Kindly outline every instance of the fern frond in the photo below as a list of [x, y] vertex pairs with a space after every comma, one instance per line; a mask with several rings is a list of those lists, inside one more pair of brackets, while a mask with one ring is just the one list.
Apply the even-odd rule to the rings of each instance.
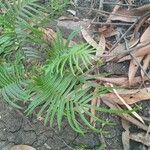
[[53, 43], [52, 42], [52, 47], [50, 53], [49, 52], [50, 57], [48, 61], [49, 62], [46, 66], [46, 72], [56, 73], [60, 73], [62, 77], [66, 69], [67, 69], [73, 73], [73, 75], [76, 75], [77, 72], [83, 73], [84, 68], [89, 69], [89, 65], [92, 65], [92, 63], [94, 56], [95, 50], [89, 46], [90, 45], [84, 43], [80, 44], [73, 45], [71, 48], [69, 45], [70, 41], [76, 36], [79, 31], [80, 30], [75, 30], [77, 31], [72, 32], [68, 38], [67, 41], [68, 42], [64, 42], [62, 35], [60, 31], [57, 32], [57, 36]]
[[23, 79], [24, 74], [22, 66], [18, 65], [14, 66], [6, 65], [1, 65], [0, 68], [0, 94], [6, 102], [7, 102], [13, 106], [18, 108], [22, 108], [16, 103], [19, 101], [23, 101], [28, 100], [28, 95], [26, 93], [24, 88], [25, 88], [26, 83], [24, 77]]
[[[5, 43], [5, 44], [1, 46], [3, 50], [3, 52], [7, 52], [4, 48], [8, 46], [10, 51], [10, 46], [12, 50], [16, 48], [15, 46], [19, 45], [20, 48], [27, 43], [39, 43], [39, 44], [43, 42], [41, 39], [42, 32], [38, 30], [38, 25], [44, 17], [44, 14], [45, 8], [41, 6], [38, 4], [38, 0], [16, 0], [12, 1], [4, 0], [0, 0], [0, 9], [4, 11], [3, 12], [0, 18], [0, 26], [2, 27], [3, 31], [3, 37], [0, 37], [1, 38], [5, 37], [4, 36], [8, 37], [8, 33], [10, 38], [9, 43]], [[10, 35], [11, 33], [11, 37]]]
[[[34, 85], [31, 91], [33, 99], [28, 108], [26, 111], [28, 114], [32, 113], [35, 108], [40, 107], [41, 107], [40, 112], [39, 110], [38, 116], [42, 115], [45, 119], [45, 123], [46, 125], [49, 121], [50, 123], [51, 127], [54, 121], [54, 118], [57, 118], [57, 121], [59, 129], [61, 128], [61, 125], [63, 117], [66, 116], [71, 127], [76, 131], [82, 133], [84, 133], [84, 126], [86, 126], [98, 132], [99, 130], [93, 127], [89, 122], [89, 116], [93, 116], [92, 115], [90, 111], [88, 103], [90, 102], [93, 97], [92, 91], [92, 87], [88, 87], [84, 89], [82, 87], [82, 83], [80, 83], [80, 77], [77, 77], [72, 74], [68, 73], [69, 74], [66, 74], [62, 77], [58, 74], [42, 76], [34, 79]], [[101, 120], [96, 117], [95, 118], [96, 120], [101, 123], [108, 124], [108, 122]], [[80, 121], [79, 119], [80, 116]]]

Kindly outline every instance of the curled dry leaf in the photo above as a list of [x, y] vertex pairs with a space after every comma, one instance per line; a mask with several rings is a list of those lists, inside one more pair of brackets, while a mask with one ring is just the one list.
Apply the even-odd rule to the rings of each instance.
[[61, 21], [69, 20], [73, 20], [78, 21], [80, 19], [78, 17], [72, 16], [62, 16], [57, 19]]
[[150, 39], [150, 26], [149, 26], [142, 35], [140, 39], [141, 44], [143, 42], [149, 41]]
[[126, 9], [121, 9], [115, 12], [115, 13], [112, 18], [110, 19], [115, 21], [117, 20], [127, 22], [135, 22], [137, 20], [137, 16], [142, 16], [150, 11], [150, 4], [149, 4], [136, 8], [130, 10]]
[[114, 21], [118, 21], [131, 22], [135, 22], [137, 18], [137, 17], [132, 14], [130, 10], [126, 9], [120, 9], [122, 10], [118, 10], [113, 16], [112, 18], [111, 16], [111, 20]]
[[[97, 102], [97, 98], [95, 98], [91, 100], [91, 106], [96, 106]], [[96, 110], [93, 108], [91, 108], [91, 112], [94, 117], [96, 114]], [[90, 121], [92, 124], [95, 120], [93, 117], [90, 117]]]
[[94, 48], [98, 50], [99, 52], [101, 49], [96, 42], [90, 35], [88, 32], [89, 31], [86, 31], [82, 26], [81, 30], [83, 37], [86, 41], [88, 43]]
[[[141, 101], [148, 100], [150, 99], [150, 88], [143, 88], [142, 90], [141, 88], [139, 92], [139, 90], [135, 90], [131, 89], [133, 90], [121, 89], [123, 90], [118, 90], [119, 95], [124, 99], [126, 103], [130, 105], [131, 104], [133, 104]], [[112, 101], [114, 102], [122, 105], [122, 101], [121, 103], [119, 99], [114, 93], [109, 93], [105, 95], [101, 98], [108, 99], [106, 100]]]
[[[145, 72], [149, 66], [150, 62], [150, 54], [148, 55], [147, 55], [143, 61], [143, 68]], [[144, 78], [144, 74], [145, 75], [142, 69], [141, 71], [141, 75], [143, 79]]]
[[103, 34], [105, 38], [106, 38], [119, 34], [119, 31], [116, 30], [112, 27], [114, 26], [102, 26], [104, 27], [100, 28], [99, 29], [100, 34]]
[[45, 29], [44, 28], [40, 28], [40, 29], [44, 34], [43, 39], [47, 42], [51, 43], [51, 42], [55, 40], [53, 39], [55, 39], [57, 35], [53, 30], [49, 28]]
[[[124, 77], [113, 78], [101, 77], [95, 77], [95, 79], [101, 82], [106, 82], [110, 83], [123, 87], [129, 87], [129, 85], [128, 78]], [[142, 82], [143, 81], [149, 80], [146, 78], [148, 77], [144, 77], [142, 80], [141, 77], [135, 77], [133, 83], [132, 81], [132, 85], [134, 85], [134, 86]]]
[[[96, 106], [97, 104], [97, 98], [93, 98], [91, 101], [91, 106]], [[93, 108], [91, 108], [91, 112], [94, 117], [96, 114], [96, 110]], [[95, 121], [93, 117], [91, 116], [90, 118], [90, 122], [93, 123]], [[95, 91], [96, 91], [96, 90], [95, 89]]]
[[130, 150], [130, 146], [129, 137], [129, 132], [130, 134], [129, 129], [129, 124], [126, 120], [122, 119], [122, 121], [121, 119], [122, 125], [125, 131], [122, 132], [122, 141], [124, 150]]
[[149, 133], [147, 137], [146, 134], [147, 133], [142, 132], [140, 133], [131, 133], [129, 134], [129, 138], [133, 140], [141, 143], [149, 147], [150, 147], [150, 135]]
[[[121, 5], [116, 5], [113, 10], [109, 17], [108, 18], [106, 22], [107, 23], [111, 22], [111, 21], [114, 16], [114, 13], [115, 15], [118, 10], [119, 10], [120, 6]], [[119, 0], [118, 4], [122, 4], [124, 2], [120, 1]]]
[[106, 42], [105, 38], [103, 34], [102, 35], [101, 33], [99, 42], [98, 47], [99, 47], [96, 52], [96, 56], [99, 57], [103, 54], [104, 50], [105, 50]]
[[131, 14], [135, 16], [142, 16], [150, 12], [150, 4], [147, 4], [140, 7], [136, 8], [130, 10]]
[[134, 30], [133, 36], [130, 38], [133, 39], [137, 36], [137, 34], [139, 31], [141, 27], [142, 25], [143, 27], [143, 23], [144, 24], [147, 19], [148, 21], [149, 16], [147, 14], [146, 16], [140, 19], [137, 25]]
[[[150, 43], [146, 45], [145, 44], [145, 42], [139, 44], [134, 48], [138, 50], [134, 50], [132, 54], [136, 57], [139, 57], [144, 56], [150, 54]], [[145, 46], [143, 46], [144, 44]]]
[[121, 58], [116, 62], [120, 63], [118, 62], [123, 62], [129, 60], [133, 59], [132, 58], [130, 55], [126, 55], [128, 56], [125, 56]]
[[[50, 28], [45, 29], [43, 28], [38, 29], [40, 30], [44, 33], [43, 38], [45, 42], [46, 40], [46, 42], [51, 44], [56, 38], [57, 37], [57, 33], [55, 32]], [[73, 46], [75, 43], [76, 42], [72, 41], [69, 43], [69, 46]], [[65, 43], [68, 41], [65, 39], [63, 39], [64, 43]]]
[[[120, 60], [120, 56], [123, 54], [126, 54], [127, 50], [125, 44], [126, 43], [121, 43], [123, 44], [118, 44], [118, 46], [111, 51], [108, 56], [108, 59], [106, 59], [106, 62], [113, 60], [114, 58], [118, 60], [119, 58]], [[139, 39], [134, 39], [128, 42], [128, 44], [130, 49], [136, 47], [136, 46], [139, 41]], [[142, 44], [141, 46], [138, 47], [141, 48]]]
[[36, 149], [30, 146], [26, 145], [17, 145], [13, 146], [10, 150], [36, 150]]
[[130, 144], [129, 139], [129, 131], [123, 131], [122, 134], [122, 141], [124, 150], [130, 150], [130, 145], [129, 142]]
[[134, 83], [134, 79], [137, 71], [139, 67], [139, 64], [138, 65], [137, 60], [140, 64], [141, 60], [142, 62], [143, 57], [139, 57], [139, 59], [138, 57], [136, 62], [136, 60], [132, 59], [130, 62], [128, 74], [129, 82], [129, 86], [132, 86], [132, 83]]

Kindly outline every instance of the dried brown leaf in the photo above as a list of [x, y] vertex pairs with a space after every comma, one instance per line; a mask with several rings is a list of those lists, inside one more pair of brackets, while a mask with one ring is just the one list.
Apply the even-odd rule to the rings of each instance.
[[114, 21], [118, 21], [131, 22], [135, 22], [137, 18], [137, 17], [132, 14], [130, 10], [126, 9], [121, 9], [117, 11], [113, 16], [112, 18], [111, 16], [111, 20]]
[[105, 38], [106, 38], [119, 34], [119, 31], [116, 30], [112, 27], [114, 26], [102, 26], [104, 27], [100, 28], [99, 29], [100, 34], [103, 34]]
[[[137, 45], [137, 50], [133, 51], [133, 55], [136, 57], [139, 57], [144, 56], [150, 54], [150, 44], [149, 44], [145, 46], [142, 46], [146, 43], [144, 42]], [[138, 47], [139, 47], [139, 48], [138, 49]]]
[[141, 29], [141, 25], [142, 27], [145, 22], [149, 17], [148, 15], [146, 16], [139, 20], [139, 21], [134, 30], [133, 36], [130, 38], [133, 39], [137, 37], [137, 32], [138, 34], [140, 27]]
[[116, 62], [120, 63], [118, 62], [123, 62], [129, 60], [133, 59], [132, 58], [130, 55], [126, 55], [128, 56], [125, 56], [121, 58]]
[[135, 141], [139, 142], [149, 147], [150, 147], [150, 135], [149, 133], [147, 137], [146, 138], [146, 133], [142, 132], [140, 133], [130, 133], [129, 135], [130, 139], [134, 140]]
[[141, 69], [141, 75], [143, 79], [145, 74], [143, 71], [144, 69], [145, 72], [149, 66], [150, 62], [150, 54], [148, 55], [147, 55], [143, 61], [143, 69], [142, 71]]
[[129, 136], [129, 132], [127, 131], [123, 131], [122, 134], [122, 141], [124, 150], [130, 150], [130, 145], [129, 142], [130, 144]]
[[[141, 89], [139, 90], [141, 91], [137, 90], [132, 90], [134, 89], [130, 90], [125, 89], [119, 90], [118, 91], [119, 95], [124, 99], [126, 103], [130, 105], [131, 104], [133, 104], [141, 101], [148, 100], [150, 99], [150, 88], [145, 88]], [[122, 104], [117, 96], [113, 93], [109, 93], [105, 95], [102, 97], [110, 101], [114, 101], [115, 103]]]
[[145, 42], [150, 40], [150, 26], [149, 26], [142, 35], [140, 39], [140, 42]]
[[97, 48], [98, 45], [95, 40], [91, 37], [90, 33], [88, 33], [88, 31], [83, 28], [82, 27], [81, 31], [84, 38], [89, 44], [95, 48]]
[[129, 82], [129, 86], [132, 86], [132, 83], [134, 83], [134, 79], [137, 71], [139, 67], [139, 64], [138, 65], [137, 60], [140, 64], [141, 60], [142, 62], [143, 57], [139, 57], [139, 59], [138, 57], [136, 62], [136, 60], [132, 59], [130, 62], [128, 74]]
[[[118, 10], [119, 10], [120, 6], [121, 5], [116, 5], [113, 10], [109, 17], [107, 19], [106, 23], [112, 22], [111, 21], [114, 16], [114, 13], [115, 15]], [[122, 4], [124, 2], [120, 1], [119, 0], [118, 4]]]
[[43, 38], [44, 38], [45, 41], [51, 43], [53, 40], [54, 42], [54, 40], [57, 36], [57, 35], [53, 30], [49, 28], [45, 29], [44, 28], [40, 28], [40, 29], [44, 34]]
[[[51, 44], [57, 37], [57, 33], [52, 30], [51, 28], [45, 28], [47, 29], [42, 28], [38, 29], [40, 30], [44, 33], [43, 38], [45, 42], [46, 40], [46, 42]], [[69, 46], [73, 46], [75, 43], [74, 41], [70, 41]], [[65, 43], [68, 41], [65, 39], [63, 39], [63, 42]]]
[[72, 16], [62, 16], [57, 19], [61, 21], [68, 20], [73, 20], [78, 21], [80, 19], [78, 17]]
[[129, 124], [126, 120], [122, 119], [122, 121], [121, 119], [122, 125], [125, 131], [122, 132], [122, 141], [124, 150], [130, 150], [130, 146], [129, 137]]
[[135, 22], [137, 20], [137, 16], [142, 16], [150, 11], [150, 4], [148, 4], [143, 6], [142, 6], [138, 8], [130, 9], [132, 10], [125, 9], [121, 9], [117, 11], [113, 14], [113, 17], [111, 17], [111, 20], [117, 21], [116, 20], [127, 22]]
[[[97, 98], [93, 98], [91, 101], [91, 106], [96, 106], [97, 102]], [[93, 108], [91, 108], [91, 112], [94, 117], [96, 114], [96, 110]], [[93, 117], [90, 117], [90, 121], [92, 124], [95, 120]]]
[[[101, 77], [96, 77], [94, 78], [98, 80], [98, 81], [111, 83], [117, 85], [121, 86], [122, 87], [128, 87], [129, 85], [128, 78], [124, 77], [113, 78]], [[135, 77], [134, 80], [134, 82], [132, 82], [132, 86], [133, 84], [134, 86], [142, 82], [143, 81], [149, 80], [146, 78], [148, 77], [144, 77], [142, 81], [141, 77]]]
[[99, 57], [102, 55], [105, 50], [106, 42], [105, 38], [103, 34], [102, 35], [101, 33], [100, 38], [98, 46], [99, 47], [96, 52], [96, 56]]
[[30, 146], [26, 145], [17, 145], [13, 146], [10, 150], [36, 150], [36, 149]]
[[[120, 59], [120, 55], [124, 53], [126, 53], [127, 49], [126, 48], [125, 43], [121, 43], [123, 44], [118, 44], [118, 46], [111, 51], [108, 56], [108, 59], [106, 59], [106, 62], [113, 60], [114, 58], [119, 59]], [[138, 45], [137, 44], [139, 40], [140, 39], [134, 39], [128, 42], [129, 46], [130, 49], [134, 47], [136, 46], [134, 45]], [[117, 57], [119, 58], [116, 58]]]
[[94, 48], [98, 51], [101, 51], [101, 47], [99, 47], [99, 46], [96, 42], [90, 35], [87, 30], [86, 31], [83, 27], [81, 30], [83, 37], [86, 41], [88, 43]]
[[150, 4], [146, 4], [137, 8], [131, 9], [130, 11], [132, 15], [137, 16], [142, 16], [146, 14], [149, 15], [148, 13], [150, 12]]

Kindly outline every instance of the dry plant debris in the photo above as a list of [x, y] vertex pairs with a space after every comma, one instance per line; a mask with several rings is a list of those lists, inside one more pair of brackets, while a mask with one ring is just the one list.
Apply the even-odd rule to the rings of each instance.
[[[113, 74], [108, 77], [96, 76], [95, 78], [96, 82], [112, 87], [112, 93], [105, 94], [101, 98], [101, 102], [105, 103], [108, 106], [113, 109], [117, 109], [122, 110], [125, 106], [128, 110], [132, 110], [130, 105], [139, 102], [146, 100], [150, 100], [150, 90], [149, 86], [150, 76], [150, 26], [149, 22], [150, 16], [150, 4], [132, 8], [133, 1], [125, 1], [121, 0], [114, 8], [111, 13], [109, 13], [101, 9], [97, 10], [98, 16], [104, 18], [105, 16], [105, 21], [103, 22], [95, 18], [91, 23], [91, 28], [96, 27], [97, 31], [99, 35], [98, 41], [96, 41], [88, 30], [82, 28], [81, 33], [82, 31], [83, 38], [93, 47], [97, 50], [96, 55], [97, 60], [103, 59], [106, 63], [115, 63], [128, 62], [129, 64], [127, 69], [128, 75], [125, 74], [121, 76], [113, 75]], [[130, 139], [141, 143], [149, 147], [149, 139], [150, 137], [148, 129], [148, 123], [144, 118], [134, 111], [130, 114], [120, 114], [120, 117], [124, 119], [122, 122], [123, 127], [125, 130], [122, 135], [122, 139], [125, 150], [130, 150], [130, 145], [129, 141]], [[135, 133], [130, 133], [129, 128], [129, 122], [137, 126], [147, 132]], [[97, 99], [93, 99], [91, 103], [96, 106]], [[91, 110], [95, 116], [96, 114], [96, 110]], [[91, 122], [95, 121], [91, 117]], [[125, 5], [127, 7], [121, 7]], [[95, 9], [92, 10], [96, 11]]]
[[36, 150], [36, 149], [30, 146], [26, 145], [16, 145], [12, 147], [11, 150]]

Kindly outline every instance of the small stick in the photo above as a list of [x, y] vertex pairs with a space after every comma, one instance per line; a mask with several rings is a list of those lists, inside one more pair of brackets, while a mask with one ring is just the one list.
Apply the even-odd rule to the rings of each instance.
[[104, 0], [100, 0], [99, 3], [99, 10], [103, 10], [103, 8]]
[[136, 19], [136, 20], [128, 29], [121, 37], [114, 45], [110, 50], [111, 52], [118, 44], [130, 31], [137, 23], [139, 19]]
[[102, 22], [91, 22], [91, 24], [98, 25], [112, 25], [125, 26], [131, 26], [133, 24], [127, 23], [116, 23], [108, 22], [110, 23]]
[[[141, 69], [148, 78], [150, 81], [150, 77], [146, 71], [144, 70], [142, 64], [141, 66], [141, 62], [140, 64], [136, 57], [131, 53], [133, 52], [131, 52], [129, 53], [136, 62], [140, 67]], [[128, 51], [130, 50], [129, 46], [127, 42], [126, 38], [124, 38], [125, 42], [125, 45]]]
[[112, 5], [127, 6], [138, 6], [133, 4], [132, 5], [128, 4], [121, 4], [109, 2], [103, 2], [103, 4]]

